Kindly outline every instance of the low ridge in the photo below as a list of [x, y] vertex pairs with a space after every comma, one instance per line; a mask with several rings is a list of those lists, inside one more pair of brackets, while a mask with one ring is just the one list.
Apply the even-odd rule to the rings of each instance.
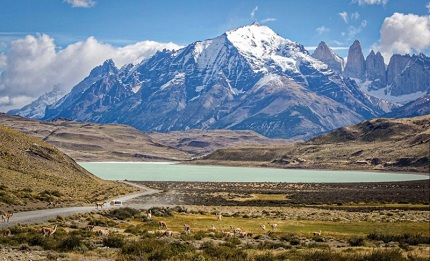
[[337, 129], [329, 133], [317, 137], [305, 142], [284, 146], [270, 146], [231, 148], [218, 150], [204, 158], [196, 163], [208, 164], [251, 165], [287, 168], [303, 168], [339, 170], [344, 169], [359, 170], [408, 171], [429, 173], [430, 153], [430, 115], [412, 118], [396, 119], [373, 119], [354, 125]]
[[2, 211], [12, 211], [29, 210], [35, 208], [42, 208], [46, 207], [48, 202], [59, 202], [63, 205], [90, 204], [96, 201], [103, 200], [107, 200], [107, 198], [135, 190], [123, 184], [110, 181], [103, 180], [90, 173], [76, 163], [73, 159], [61, 152], [53, 146], [39, 139], [1, 125], [0, 126], [0, 178], [1, 182], [0, 191], [0, 207]]

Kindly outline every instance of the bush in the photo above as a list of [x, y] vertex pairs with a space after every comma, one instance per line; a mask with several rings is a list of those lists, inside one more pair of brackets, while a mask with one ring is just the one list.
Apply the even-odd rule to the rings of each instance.
[[365, 257], [364, 260], [369, 261], [401, 261], [408, 260], [407, 258], [403, 257], [402, 252], [401, 254], [400, 250], [392, 250], [388, 251], [378, 250], [379, 251], [375, 251]]
[[133, 257], [137, 257], [141, 260], [168, 260], [173, 258], [173, 257], [181, 259], [188, 259], [184, 257], [187, 252], [192, 250], [192, 247], [181, 243], [177, 242], [170, 244], [166, 243], [165, 241], [153, 239], [147, 239], [143, 240], [126, 242], [121, 248], [121, 253], [124, 259], [125, 260], [136, 259]]
[[235, 247], [231, 247], [224, 245], [216, 246], [211, 242], [205, 242], [202, 246], [201, 248], [203, 252], [206, 256], [216, 260], [240, 260], [242, 261], [247, 259], [247, 253], [242, 250], [238, 249]]
[[67, 237], [59, 244], [59, 248], [62, 250], [67, 251], [71, 251], [80, 247], [81, 245], [81, 243], [82, 237], [81, 237], [77, 235], [72, 235], [68, 237]]
[[126, 207], [127, 208], [123, 208], [115, 209], [107, 213], [106, 216], [112, 218], [116, 218], [120, 220], [124, 220], [130, 218], [136, 217], [136, 218], [140, 216], [140, 211], [132, 208]]
[[124, 236], [117, 234], [109, 234], [108, 237], [103, 239], [103, 245], [108, 247], [119, 248], [123, 247], [125, 243], [125, 239]]
[[429, 236], [417, 235], [412, 235], [407, 233], [400, 235], [383, 234], [379, 234], [374, 232], [367, 235], [367, 238], [371, 240], [383, 241], [384, 243], [393, 242], [398, 242], [401, 244], [415, 245], [424, 244], [430, 244], [430, 238]]
[[356, 246], [364, 246], [365, 242], [363, 237], [353, 237], [348, 240], [348, 241], [350, 245], [355, 247]]

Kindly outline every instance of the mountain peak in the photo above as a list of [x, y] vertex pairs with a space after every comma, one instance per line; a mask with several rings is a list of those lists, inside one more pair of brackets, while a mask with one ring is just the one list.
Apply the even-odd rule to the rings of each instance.
[[254, 71], [267, 71], [266, 65], [275, 61], [279, 67], [285, 70], [295, 70], [295, 66], [291, 60], [300, 57], [308, 56], [308, 53], [302, 45], [282, 37], [267, 26], [254, 23], [254, 24], [242, 27], [226, 32], [225, 35], [228, 41], [232, 43], [243, 57], [248, 60]]
[[344, 72], [344, 76], [351, 78], [354, 78], [363, 79], [365, 75], [365, 61], [360, 42], [356, 39], [350, 47], [348, 52], [347, 61]]
[[335, 54], [329, 46], [323, 41], [320, 42], [320, 43], [311, 56], [327, 64], [330, 68], [338, 73], [342, 72], [344, 66], [344, 62], [342, 58]]

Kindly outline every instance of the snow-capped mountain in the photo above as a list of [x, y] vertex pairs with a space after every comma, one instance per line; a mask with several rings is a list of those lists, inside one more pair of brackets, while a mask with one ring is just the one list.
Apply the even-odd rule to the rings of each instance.
[[81, 121], [90, 121], [102, 123], [119, 123], [131, 125], [143, 131], [166, 131], [196, 129], [250, 129], [269, 137], [306, 139], [342, 126], [350, 125], [383, 113], [380, 107], [374, 105], [366, 95], [362, 93], [354, 81], [342, 78], [321, 61], [312, 57], [301, 44], [283, 38], [267, 27], [256, 24], [229, 31], [215, 38], [193, 43], [179, 50], [172, 51], [166, 50], [161, 51], [137, 65], [128, 65], [118, 70], [111, 60], [96, 68], [65, 97], [47, 108], [44, 119], [63, 117]]
[[392, 103], [396, 103], [402, 105], [415, 100], [430, 92], [430, 58], [423, 54], [415, 55], [407, 55], [394, 54], [390, 60], [388, 66], [385, 65], [384, 59], [378, 51], [375, 55], [373, 49], [369, 54], [365, 60], [362, 51], [360, 43], [356, 40], [350, 48], [348, 54], [348, 60], [344, 71], [341, 75], [354, 79], [359, 86], [361, 90], [369, 95], [385, 100]]
[[51, 91], [44, 94], [37, 99], [20, 109], [11, 110], [7, 113], [17, 115], [24, 117], [29, 118], [42, 119], [45, 115], [45, 110], [47, 106], [55, 103], [60, 100], [63, 96], [67, 94], [67, 91], [63, 89], [60, 85], [55, 85]]
[[336, 72], [336, 73], [341, 74], [344, 69], [345, 65], [344, 59], [334, 53], [332, 49], [323, 41], [321, 41], [317, 48], [315, 50], [312, 54], [312, 58], [313, 57], [327, 64], [330, 68]]

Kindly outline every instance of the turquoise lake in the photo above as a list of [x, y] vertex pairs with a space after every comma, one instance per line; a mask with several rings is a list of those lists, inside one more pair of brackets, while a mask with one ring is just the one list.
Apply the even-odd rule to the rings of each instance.
[[110, 180], [122, 180], [126, 179], [140, 181], [174, 181], [207, 182], [277, 182], [300, 183], [336, 183], [359, 182], [376, 182], [399, 181], [421, 180], [430, 178], [429, 176], [417, 174], [401, 173], [368, 172], [360, 171], [342, 171], [308, 170], [283, 169], [265, 168], [230, 167], [218, 166], [201, 166], [164, 163], [149, 163], [125, 162], [117, 163], [81, 162], [79, 164], [92, 173], [100, 178]]

